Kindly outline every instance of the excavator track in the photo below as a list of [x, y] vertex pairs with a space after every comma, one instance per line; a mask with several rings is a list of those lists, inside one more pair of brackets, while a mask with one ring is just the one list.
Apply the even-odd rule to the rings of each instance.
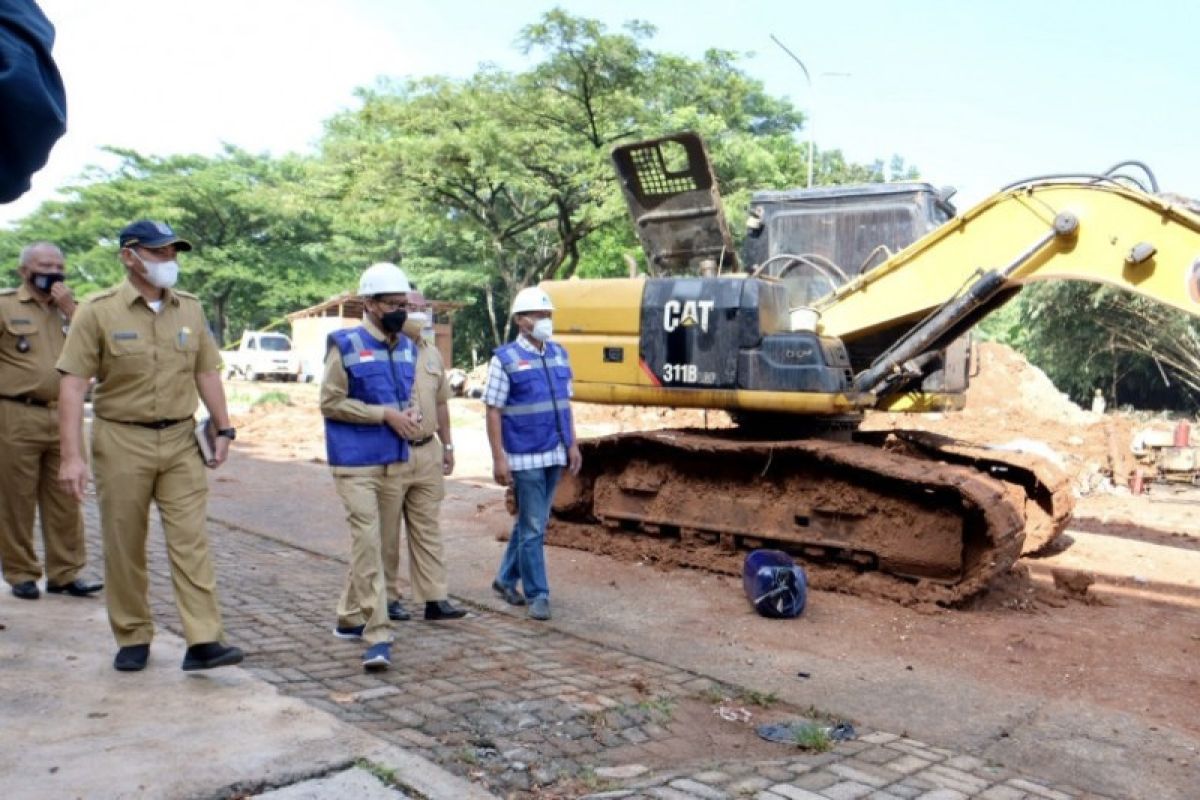
[[1013, 565], [1022, 552], [1026, 525], [1025, 495], [973, 463], [968, 448], [959, 457], [964, 463], [950, 463], [913, 441], [903, 445], [923, 451], [922, 457], [870, 443], [816, 439], [748, 441], [735, 431], [664, 430], [653, 432], [620, 434], [581, 441], [584, 467], [579, 476], [565, 475], [555, 498], [548, 543], [664, 564], [739, 574], [745, 550], [766, 547], [788, 551], [809, 565], [810, 584], [818, 588], [886, 596], [904, 602], [932, 602], [951, 606], [976, 594]]
[[[928, 431], [898, 430], [890, 433], [910, 447], [913, 454], [970, 467], [985, 472], [1008, 486], [1016, 498], [1023, 498], [1025, 521], [1025, 539], [1021, 555], [1036, 556], [1047, 551], [1069, 523], [1074, 509], [1074, 497], [1069, 477], [1058, 467], [1038, 455], [1016, 451], [982, 446]], [[887, 445], [876, 439], [874, 443]]]

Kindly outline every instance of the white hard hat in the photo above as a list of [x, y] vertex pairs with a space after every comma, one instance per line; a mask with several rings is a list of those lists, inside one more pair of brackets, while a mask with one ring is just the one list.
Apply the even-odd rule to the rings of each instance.
[[518, 292], [514, 300], [511, 313], [515, 315], [519, 313], [534, 311], [554, 311], [554, 307], [547, 293], [537, 287], [527, 287]]
[[376, 295], [398, 293], [406, 293], [411, 291], [411, 286], [404, 272], [395, 264], [388, 262], [379, 262], [366, 269], [361, 277], [358, 289], [358, 295], [362, 297], [368, 297]]

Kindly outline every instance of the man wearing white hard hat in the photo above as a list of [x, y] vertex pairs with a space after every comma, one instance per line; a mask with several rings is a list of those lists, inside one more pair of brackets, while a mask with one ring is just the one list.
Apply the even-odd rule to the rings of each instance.
[[566, 351], [553, 341], [553, 303], [542, 289], [533, 286], [519, 291], [512, 306], [512, 317], [519, 331], [515, 340], [497, 349], [490, 363], [483, 400], [487, 408], [487, 432], [492, 452], [494, 478], [499, 485], [512, 486], [517, 506], [517, 516], [492, 589], [510, 604], [528, 605], [530, 618], [547, 621], [551, 615], [543, 546], [546, 527], [555, 490], [564, 466], [575, 476], [583, 463], [576, 439], [570, 404], [572, 374]]
[[365, 307], [362, 326], [334, 331], [329, 337], [320, 401], [325, 427], [328, 461], [351, 528], [351, 559], [345, 587], [338, 604], [334, 635], [341, 639], [364, 640], [368, 646], [361, 661], [366, 671], [382, 671], [390, 666], [391, 623], [389, 619], [382, 546], [382, 531], [400, 528], [403, 500], [403, 485], [400, 473], [409, 455], [408, 441], [419, 433], [418, 411], [411, 406], [416, 352], [412, 341], [402, 333], [407, 315], [407, 295], [412, 289], [403, 271], [394, 264], [382, 263], [369, 267], [361, 277], [358, 293]]

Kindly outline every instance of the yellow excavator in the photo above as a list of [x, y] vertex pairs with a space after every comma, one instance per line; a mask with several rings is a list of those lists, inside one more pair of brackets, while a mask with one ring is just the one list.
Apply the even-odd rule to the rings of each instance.
[[550, 543], [738, 574], [745, 549], [771, 546], [805, 560], [813, 585], [951, 605], [969, 597], [1064, 530], [1073, 504], [1067, 479], [1044, 459], [915, 431], [867, 432], [858, 427], [867, 409], [916, 412], [962, 407], [970, 373], [969, 328], [1035, 280], [1085, 280], [1121, 287], [1193, 314], [1200, 314], [1200, 216], [1158, 197], [1154, 175], [1140, 162], [1125, 162], [1102, 174], [1045, 176], [1010, 185], [962, 214], [949, 202], [952, 191], [912, 182], [754, 193], [742, 258], [735, 251], [706, 148], [698, 135], [686, 133], [616, 147], [612, 157], [648, 264], [648, 276], [542, 282], [554, 302], [556, 338], [570, 353], [577, 402], [727, 410], [737, 425], [718, 429], [670, 429], [583, 440], [584, 470], [560, 483], [547, 536]]

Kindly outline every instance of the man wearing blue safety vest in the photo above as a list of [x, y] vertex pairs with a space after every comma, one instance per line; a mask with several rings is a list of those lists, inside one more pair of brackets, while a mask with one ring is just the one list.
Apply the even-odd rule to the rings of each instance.
[[385, 671], [390, 665], [391, 624], [389, 620], [382, 546], [382, 531], [399, 528], [403, 503], [402, 464], [408, 459], [408, 441], [419, 433], [419, 412], [411, 402], [416, 354], [412, 341], [403, 334], [410, 283], [401, 269], [392, 263], [376, 263], [361, 276], [358, 293], [365, 307], [362, 326], [335, 331], [329, 336], [320, 401], [325, 427], [328, 460], [351, 527], [351, 560], [345, 587], [338, 604], [335, 637], [367, 642], [362, 664], [367, 671]]
[[[529, 287], [517, 293], [511, 312], [519, 334], [514, 341], [497, 349], [490, 363], [483, 400], [487, 408], [486, 427], [493, 458], [493, 474], [498, 485], [512, 486], [517, 506], [516, 520], [492, 588], [511, 605], [528, 605], [530, 618], [547, 621], [551, 615], [543, 542], [554, 493], [564, 466], [575, 476], [583, 463], [576, 439], [570, 404], [572, 374], [566, 351], [551, 340], [553, 305], [548, 295], [539, 288]], [[524, 594], [516, 588], [519, 579]]]

